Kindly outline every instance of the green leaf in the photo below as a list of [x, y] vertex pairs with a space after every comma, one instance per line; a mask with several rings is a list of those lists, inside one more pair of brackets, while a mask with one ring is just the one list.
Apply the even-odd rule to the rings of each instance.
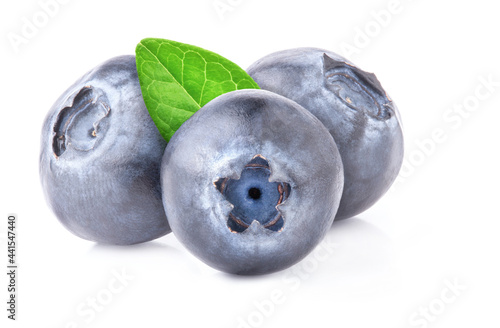
[[168, 141], [182, 124], [198, 110], [211, 100], [227, 92], [242, 89], [260, 89], [255, 81], [240, 67], [220, 55], [198, 47], [169, 40], [153, 38], [142, 39], [136, 48], [136, 60], [139, 79], [143, 97], [147, 108], [153, 120], [163, 137]]

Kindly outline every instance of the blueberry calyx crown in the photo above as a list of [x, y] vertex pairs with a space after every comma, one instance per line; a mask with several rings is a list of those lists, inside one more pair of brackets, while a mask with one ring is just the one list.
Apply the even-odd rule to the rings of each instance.
[[291, 189], [289, 184], [285, 182], [270, 182], [269, 178], [271, 174], [271, 170], [268, 161], [261, 155], [255, 155], [249, 163], [244, 168], [239, 179], [225, 178], [219, 178], [214, 184], [215, 188], [234, 206], [228, 217], [227, 224], [231, 232], [240, 233], [246, 230], [255, 221], [259, 222], [263, 227], [272, 231], [277, 232], [282, 231], [285, 221], [278, 207], [281, 204], [289, 197]]
[[57, 158], [63, 154], [70, 144], [74, 149], [82, 151], [88, 151], [94, 148], [97, 141], [102, 137], [101, 133], [105, 132], [105, 124], [101, 124], [104, 119], [110, 114], [110, 109], [107, 98], [100, 91], [90, 86], [85, 86], [75, 95], [71, 106], [63, 108], [59, 113], [53, 128], [53, 138], [52, 145], [54, 156]]
[[330, 57], [325, 53], [323, 56], [324, 73], [327, 87], [345, 104], [351, 109], [363, 111], [374, 118], [381, 120], [386, 120], [392, 117], [394, 110], [392, 101], [385, 92], [376, 76], [372, 73], [366, 72], [352, 65], [342, 61], [338, 61]]

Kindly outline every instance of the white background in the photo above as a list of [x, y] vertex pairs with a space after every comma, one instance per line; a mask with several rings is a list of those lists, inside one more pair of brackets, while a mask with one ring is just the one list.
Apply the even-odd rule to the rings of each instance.
[[[499, 159], [500, 81], [499, 11], [492, 0], [458, 1], [404, 0], [348, 1], [220, 0], [232, 8], [220, 15], [214, 7], [215, 1], [125, 1], [67, 0], [46, 20], [38, 0], [4, 1], [0, 4], [1, 44], [1, 111], [0, 255], [6, 267], [6, 220], [10, 212], [18, 215], [18, 322], [7, 321], [7, 277], [2, 268], [0, 283], [0, 326], [7, 327], [305, 327], [499, 327], [500, 271]], [[406, 149], [405, 165], [397, 183], [381, 201], [358, 217], [335, 224], [315, 253], [290, 269], [275, 274], [256, 277], [231, 276], [211, 269], [188, 253], [172, 234], [145, 244], [128, 247], [102, 246], [77, 238], [63, 228], [45, 204], [38, 176], [38, 158], [41, 126], [46, 113], [61, 93], [82, 74], [111, 57], [134, 53], [136, 44], [144, 37], [160, 37], [197, 45], [216, 52], [245, 68], [264, 55], [283, 49], [307, 46], [325, 48], [344, 55], [365, 70], [374, 72], [397, 104], [404, 122]], [[23, 36], [23, 26], [35, 21], [39, 30]], [[25, 42], [16, 46], [10, 41], [14, 36], [25, 37]], [[122, 282], [115, 275], [126, 275]], [[483, 87], [488, 79], [491, 89]]]

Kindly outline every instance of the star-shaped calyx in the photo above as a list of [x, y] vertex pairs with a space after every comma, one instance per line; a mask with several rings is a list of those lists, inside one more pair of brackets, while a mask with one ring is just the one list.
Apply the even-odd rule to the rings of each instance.
[[323, 56], [323, 68], [326, 80], [326, 86], [351, 109], [364, 111], [369, 115], [379, 120], [386, 120], [392, 117], [394, 113], [393, 103], [389, 96], [385, 92], [376, 76], [372, 73], [364, 71], [350, 64], [343, 61], [338, 61], [332, 58], [325, 53]]
[[284, 219], [278, 207], [281, 204], [289, 197], [291, 189], [289, 184], [285, 182], [270, 182], [269, 178], [271, 174], [271, 170], [268, 161], [261, 155], [256, 155], [244, 168], [239, 179], [225, 178], [219, 178], [214, 184], [217, 189], [234, 207], [230, 213], [228, 218], [227, 225], [232, 232], [239, 233], [244, 231], [255, 221], [259, 222], [263, 227], [272, 231], [278, 232], [282, 230], [284, 225]]

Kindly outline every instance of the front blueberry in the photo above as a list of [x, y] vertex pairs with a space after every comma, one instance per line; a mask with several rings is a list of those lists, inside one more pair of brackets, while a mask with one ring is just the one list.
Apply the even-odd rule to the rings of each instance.
[[211, 101], [184, 123], [169, 142], [162, 160], [161, 179], [164, 207], [174, 234], [193, 254], [209, 265], [222, 271], [238, 274], [263, 274], [285, 269], [305, 257], [321, 240], [329, 229], [336, 213], [343, 187], [343, 171], [341, 159], [334, 140], [319, 120], [298, 104], [284, 97], [262, 90], [241, 90], [225, 94]]

